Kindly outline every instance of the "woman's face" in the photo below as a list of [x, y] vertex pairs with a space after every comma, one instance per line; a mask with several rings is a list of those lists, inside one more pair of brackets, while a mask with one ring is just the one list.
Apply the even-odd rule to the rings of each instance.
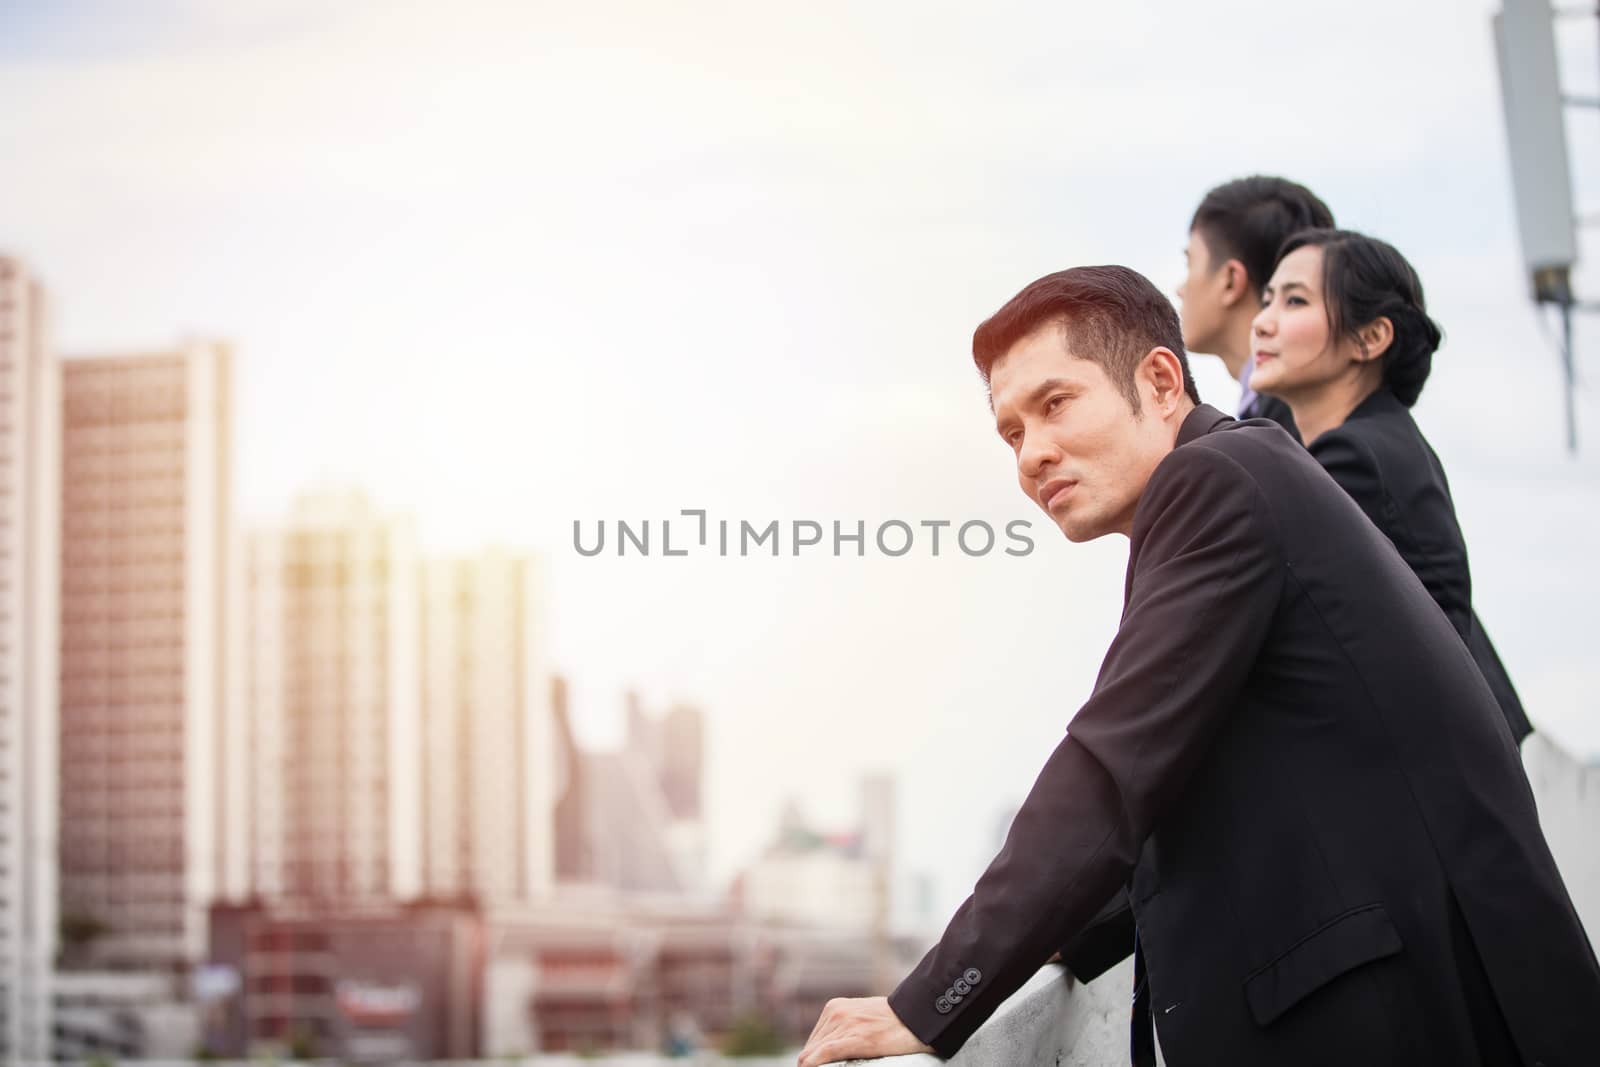
[[1254, 365], [1249, 384], [1252, 389], [1290, 400], [1311, 394], [1349, 374], [1362, 359], [1359, 346], [1346, 337], [1331, 338], [1328, 311], [1323, 294], [1323, 250], [1316, 246], [1302, 246], [1281, 260], [1264, 290], [1264, 306], [1252, 323], [1252, 354]]

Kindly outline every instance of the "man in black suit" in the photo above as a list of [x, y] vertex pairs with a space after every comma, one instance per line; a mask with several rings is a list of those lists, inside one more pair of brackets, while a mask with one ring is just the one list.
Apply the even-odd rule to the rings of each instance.
[[1279, 248], [1293, 233], [1306, 228], [1332, 228], [1334, 216], [1322, 200], [1304, 186], [1278, 177], [1256, 175], [1230, 181], [1209, 190], [1194, 213], [1185, 250], [1186, 278], [1178, 288], [1183, 342], [1189, 352], [1216, 354], [1242, 387], [1238, 418], [1269, 418], [1299, 437], [1288, 405], [1281, 399], [1256, 392], [1250, 387], [1252, 343], [1251, 323], [1261, 307], [1261, 296], [1276, 262]]
[[799, 1060], [802, 1066], [925, 1050], [948, 1056], [1059, 947], [1080, 979], [1128, 955], [1137, 925], [1134, 1062], [1153, 1062], [1152, 1016], [1170, 1064], [1585, 1065], [1600, 1061], [1600, 969], [1545, 843], [1527, 782], [1495, 701], [1456, 632], [1394, 548], [1304, 450], [1276, 425], [1238, 422], [1198, 401], [1171, 305], [1140, 275], [1121, 267], [1066, 270], [1031, 284], [976, 331], [974, 348], [1002, 437], [1014, 449], [1020, 485], [1074, 542], [1119, 532], [1131, 538], [1123, 616], [1090, 698], [1071, 721], [1016, 817], [1005, 845], [931, 951], [889, 997], [830, 1001]]

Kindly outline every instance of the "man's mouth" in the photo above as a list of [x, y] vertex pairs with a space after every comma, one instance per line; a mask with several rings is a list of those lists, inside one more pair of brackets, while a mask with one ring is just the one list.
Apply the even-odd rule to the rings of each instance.
[[1039, 498], [1047, 511], [1052, 510], [1056, 504], [1064, 500], [1069, 493], [1078, 483], [1072, 480], [1057, 478], [1047, 482], [1040, 488]]

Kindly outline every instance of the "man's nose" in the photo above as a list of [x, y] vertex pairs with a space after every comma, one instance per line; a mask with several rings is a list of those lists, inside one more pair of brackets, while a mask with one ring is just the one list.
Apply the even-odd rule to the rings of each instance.
[[1019, 453], [1019, 470], [1027, 477], [1035, 479], [1042, 473], [1047, 464], [1056, 464], [1060, 462], [1061, 456], [1060, 450], [1042, 434], [1026, 435]]

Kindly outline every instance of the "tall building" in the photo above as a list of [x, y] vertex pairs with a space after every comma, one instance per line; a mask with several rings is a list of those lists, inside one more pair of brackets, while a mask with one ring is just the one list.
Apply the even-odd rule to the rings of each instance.
[[703, 757], [703, 716], [697, 708], [681, 704], [675, 705], [659, 721], [648, 715], [636, 693], [631, 692], [626, 695], [627, 746], [646, 760], [658, 779], [671, 816], [676, 821], [700, 821]]
[[691, 706], [677, 705], [668, 712], [661, 725], [660, 776], [669, 807], [677, 820], [699, 823], [702, 818], [702, 795], [704, 755], [703, 718], [699, 710]]
[[674, 824], [653, 768], [636, 752], [625, 748], [619, 751], [582, 753], [580, 774], [583, 781], [589, 881], [626, 892], [677, 893], [697, 888], [698, 871], [689, 869], [675, 843]]
[[18, 261], [0, 256], [0, 1063], [51, 1057], [51, 975], [56, 945], [57, 706], [58, 664], [60, 433], [59, 366], [47, 348], [43, 291]]
[[423, 796], [422, 891], [431, 898], [472, 897], [486, 904], [525, 902], [548, 891], [554, 876], [557, 771], [561, 756], [551, 706], [551, 685], [543, 654], [547, 646], [538, 569], [534, 560], [491, 550], [475, 558], [429, 560], [423, 564], [420, 662], [422, 666], [421, 730], [426, 757], [420, 766]]
[[552, 676], [550, 684], [550, 700], [557, 757], [554, 815], [554, 880], [559, 883], [593, 881], [595, 868], [591, 840], [587, 825], [589, 804], [587, 795], [591, 788], [584, 774], [585, 762], [576, 740], [568, 705], [568, 687], [564, 677]]
[[67, 961], [81, 967], [182, 969], [204, 955], [208, 906], [222, 881], [229, 841], [217, 829], [224, 815], [223, 754], [230, 745], [224, 634], [232, 547], [230, 520], [231, 354], [225, 345], [192, 341], [172, 350], [65, 361], [62, 365], [62, 458], [60, 610], [60, 903]]
[[474, 899], [487, 904], [521, 902], [543, 893], [553, 880], [558, 752], [551, 703], [539, 570], [532, 559], [493, 550], [472, 558], [423, 561], [410, 522], [380, 515], [360, 493], [320, 493], [301, 497], [283, 529], [253, 532], [246, 547], [245, 704], [252, 732], [249, 836], [252, 890], [268, 899], [348, 905], [424, 898]]
[[627, 740], [623, 755], [625, 761], [637, 762], [654, 781], [663, 812], [659, 831], [682, 878], [682, 889], [704, 889], [703, 873], [706, 867], [705, 825], [702, 814], [703, 752], [703, 714], [695, 707], [678, 703], [658, 720], [646, 714], [636, 692], [626, 696]]
[[695, 892], [705, 888], [705, 839], [701, 808], [702, 722], [700, 711], [680, 704], [660, 720], [647, 714], [635, 692], [625, 697], [627, 736], [617, 751], [582, 752], [573, 740], [564, 683], [558, 681], [552, 691], [559, 754], [556, 814], [558, 876], [562, 881], [585, 882], [630, 892]]
[[243, 697], [252, 736], [250, 771], [250, 888], [268, 898], [350, 903], [412, 898], [421, 892], [421, 771], [418, 558], [410, 523], [380, 516], [360, 493], [302, 496], [282, 530], [252, 532], [246, 544], [246, 658]]

